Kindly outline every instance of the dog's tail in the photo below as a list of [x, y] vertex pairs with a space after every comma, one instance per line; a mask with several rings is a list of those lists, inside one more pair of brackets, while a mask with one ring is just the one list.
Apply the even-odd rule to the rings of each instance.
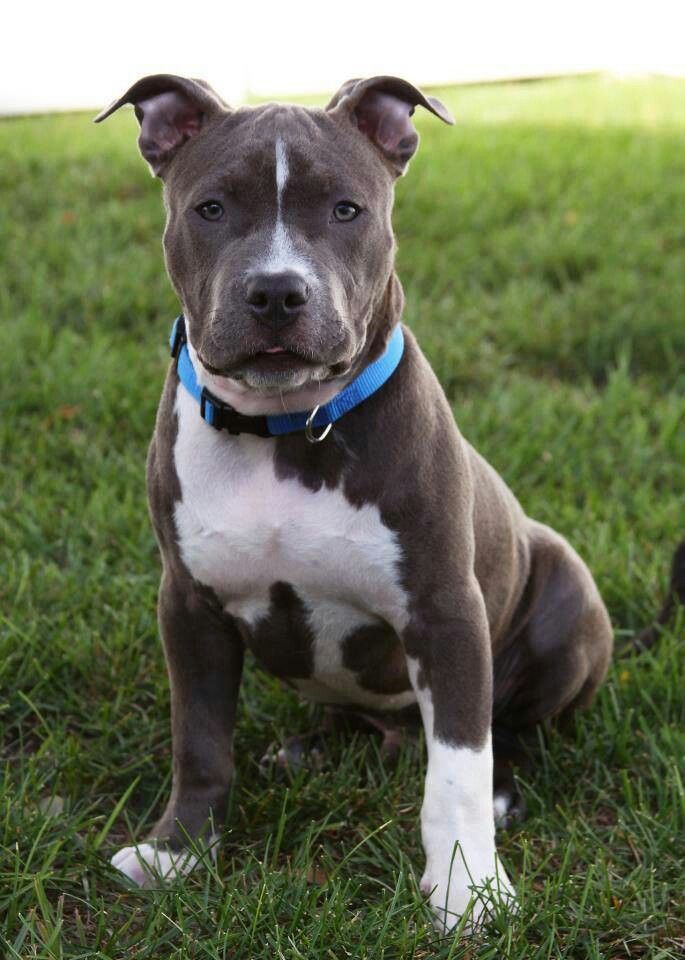
[[685, 606], [685, 540], [683, 540], [676, 549], [672, 560], [671, 573], [668, 592], [665, 600], [654, 622], [638, 633], [630, 642], [623, 653], [627, 654], [633, 651], [639, 651], [651, 648], [659, 638], [662, 628], [668, 624], [674, 615], [679, 605]]

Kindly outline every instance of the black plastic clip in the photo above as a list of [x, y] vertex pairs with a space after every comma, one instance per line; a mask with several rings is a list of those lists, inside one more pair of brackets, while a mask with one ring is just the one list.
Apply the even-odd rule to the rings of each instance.
[[183, 344], [185, 344], [187, 339], [186, 334], [184, 314], [180, 314], [175, 321], [172, 332], [170, 344], [170, 350], [172, 358], [177, 359]]

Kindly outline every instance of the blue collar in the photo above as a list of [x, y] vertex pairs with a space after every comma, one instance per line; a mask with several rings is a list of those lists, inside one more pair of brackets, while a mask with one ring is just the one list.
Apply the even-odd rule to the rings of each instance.
[[[248, 416], [240, 413], [200, 385], [188, 351], [184, 317], [182, 313], [174, 322], [170, 338], [171, 355], [175, 358], [179, 378], [184, 387], [200, 403], [200, 415], [208, 424], [219, 430], [226, 429], [232, 434], [249, 433], [264, 437], [277, 436], [304, 430], [309, 442], [317, 442], [327, 435], [333, 423], [369, 397], [387, 381], [398, 366], [404, 352], [404, 338], [400, 323], [395, 327], [383, 355], [369, 365], [330, 401], [308, 412], [263, 416]], [[324, 428], [320, 434], [314, 435], [313, 428]]]

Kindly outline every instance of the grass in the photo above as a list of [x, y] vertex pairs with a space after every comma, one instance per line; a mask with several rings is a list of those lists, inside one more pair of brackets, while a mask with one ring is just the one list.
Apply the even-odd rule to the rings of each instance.
[[[423, 750], [409, 744], [395, 770], [384, 770], [373, 738], [338, 739], [325, 769], [281, 783], [259, 775], [257, 761], [270, 741], [310, 728], [316, 712], [251, 667], [243, 687], [237, 744], [237, 784], [217, 866], [163, 892], [132, 891], [106, 861], [123, 840], [144, 835], [169, 787], [168, 691], [154, 617], [159, 564], [146, 512], [142, 464], [166, 365], [166, 334], [177, 307], [160, 258], [160, 192], [136, 154], [134, 120], [128, 114], [95, 129], [84, 114], [0, 122], [0, 314], [3, 334], [0, 355], [0, 704], [2, 731], [0, 807], [0, 945], [10, 958], [417, 958], [677, 958], [685, 952], [683, 632], [683, 617], [651, 653], [617, 662], [595, 705], [566, 737], [552, 735], [534, 772], [522, 785], [531, 813], [526, 823], [499, 836], [500, 851], [521, 895], [519, 916], [499, 919], [472, 941], [436, 937], [417, 891]], [[449, 395], [462, 430], [504, 475], [530, 513], [564, 532], [593, 568], [621, 639], [649, 619], [663, 593], [671, 550], [685, 531], [685, 82], [583, 79], [444, 91], [459, 124], [451, 130], [421, 117], [422, 149], [398, 189], [399, 266], [407, 296], [407, 314]]]

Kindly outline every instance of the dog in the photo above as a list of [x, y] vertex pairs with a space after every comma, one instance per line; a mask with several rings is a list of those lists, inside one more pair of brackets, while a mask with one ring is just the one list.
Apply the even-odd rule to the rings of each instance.
[[394, 268], [393, 189], [419, 145], [411, 117], [418, 105], [448, 125], [454, 122], [443, 104], [402, 79], [386, 76], [346, 82], [323, 110], [275, 103], [231, 110], [205, 81], [158, 74], [140, 80], [95, 119], [99, 121], [131, 103], [140, 125], [139, 150], [163, 185], [167, 218], [163, 243], [167, 271], [184, 310], [171, 336], [173, 356], [159, 406], [147, 467], [150, 512], [163, 563], [159, 600], [159, 622], [171, 687], [173, 785], [167, 807], [145, 842], [119, 850], [111, 863], [141, 886], [186, 873], [197, 864], [186, 838], [205, 838], [224, 821], [233, 771], [233, 736], [244, 652], [308, 699], [383, 719], [390, 727], [419, 714], [428, 748], [421, 826], [426, 865], [421, 882], [439, 929], [478, 924], [498, 900], [515, 909], [515, 892], [496, 853], [495, 817], [506, 817], [517, 801], [512, 770], [527, 736], [546, 719], [564, 720], [591, 701], [609, 666], [613, 637], [609, 616], [588, 568], [562, 535], [528, 517], [498, 474], [461, 436], [439, 382], [409, 329], [402, 324], [403, 292]]

